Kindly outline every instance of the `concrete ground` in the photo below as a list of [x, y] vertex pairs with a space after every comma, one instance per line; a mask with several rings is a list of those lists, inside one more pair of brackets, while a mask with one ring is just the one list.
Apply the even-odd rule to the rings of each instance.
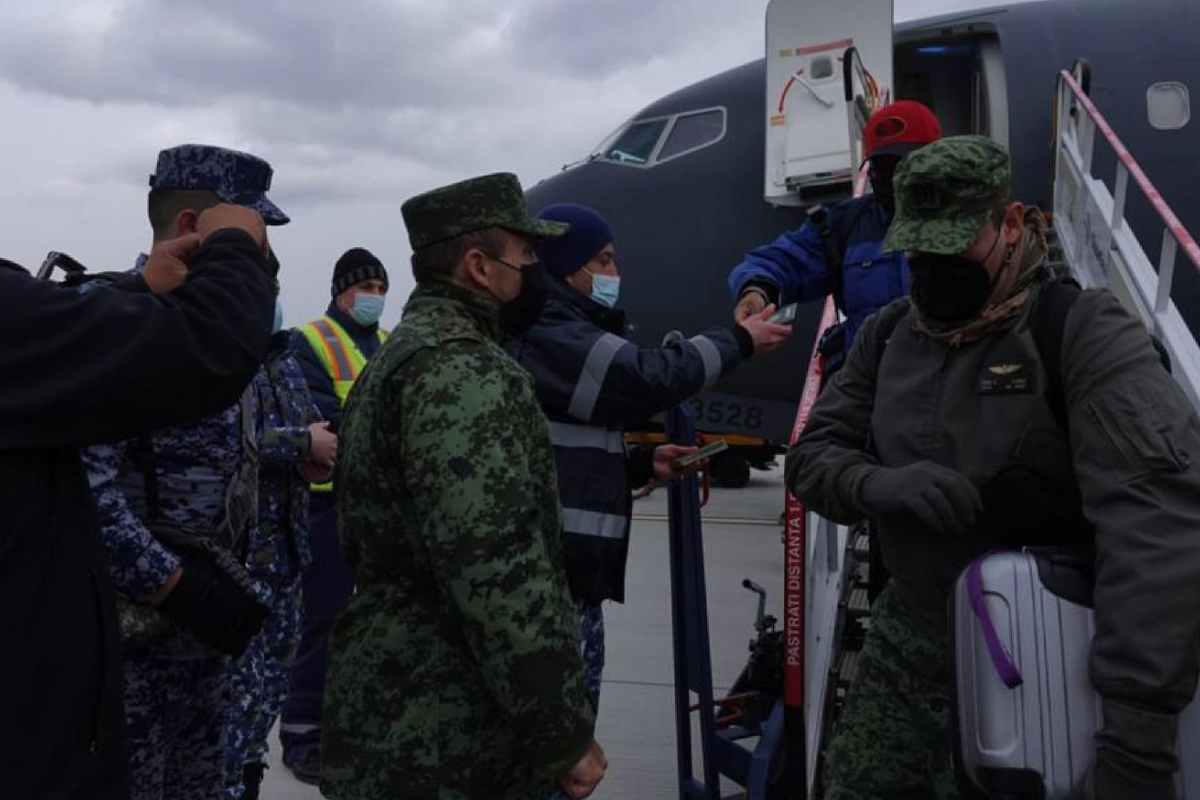
[[[670, 800], [677, 798], [672, 648], [665, 488], [636, 503], [627, 580], [627, 603], [606, 605], [607, 654], [597, 735], [610, 760], [609, 775], [593, 797], [599, 800]], [[745, 663], [756, 610], [755, 596], [740, 586], [747, 577], [769, 590], [768, 612], [780, 617], [783, 549], [778, 521], [784, 506], [781, 469], [768, 472], [753, 472], [750, 485], [740, 490], [714, 489], [704, 515], [705, 558], [713, 671], [718, 695], [731, 684]], [[315, 800], [321, 796], [315, 788], [297, 782], [280, 762], [277, 742], [273, 740], [270, 766], [262, 792], [263, 800]]]

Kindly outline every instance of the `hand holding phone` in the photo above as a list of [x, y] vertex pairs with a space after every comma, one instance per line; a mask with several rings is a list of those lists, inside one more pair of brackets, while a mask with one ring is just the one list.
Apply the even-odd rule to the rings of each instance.
[[702, 447], [694, 453], [676, 458], [671, 462], [674, 469], [679, 470], [685, 469], [695, 463], [703, 460], [723, 451], [728, 449], [729, 445], [724, 439], [718, 439]]
[[777, 310], [767, 321], [773, 324], [793, 324], [796, 319], [798, 311], [798, 303], [792, 303]]

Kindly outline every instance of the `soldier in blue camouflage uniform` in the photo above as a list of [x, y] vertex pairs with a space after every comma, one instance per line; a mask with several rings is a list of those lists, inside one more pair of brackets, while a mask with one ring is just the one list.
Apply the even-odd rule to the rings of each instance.
[[[156, 432], [146, 439], [92, 447], [83, 453], [116, 586], [134, 612], [122, 617], [126, 713], [131, 743], [134, 800], [218, 797], [225, 786], [224, 730], [229, 708], [229, 655], [239, 655], [262, 622], [263, 611], [249, 590], [193, 554], [182, 554], [163, 545], [151, 530], [162, 526], [183, 527], [233, 548], [253, 524], [253, 496], [257, 481], [257, 450], [252, 419], [258, 405], [252, 387], [237, 405], [216, 415]], [[267, 163], [251, 155], [214, 147], [186, 145], [162, 151], [150, 183], [149, 214], [156, 242], [193, 230], [202, 209], [228, 201], [256, 209], [267, 224], [284, 224], [289, 219], [265, 197], [272, 171]], [[129, 636], [126, 623], [149, 606], [156, 607], [171, 623], [164, 632], [138, 639]], [[146, 262], [144, 255], [138, 259], [135, 272]]]
[[258, 424], [261, 466], [259, 489], [258, 528], [251, 534], [246, 562], [260, 602], [270, 610], [266, 624], [235, 664], [232, 673], [232, 712], [227, 733], [227, 799], [257, 799], [265, 765], [268, 735], [279, 713], [287, 688], [288, 671], [299, 637], [300, 577], [312, 559], [308, 533], [309, 482], [318, 468], [328, 471], [332, 467], [331, 452], [336, 450], [336, 436], [324, 428], [294, 354], [300, 334], [282, 329], [281, 307], [277, 305], [276, 330], [266, 363], [253, 382], [259, 405]]

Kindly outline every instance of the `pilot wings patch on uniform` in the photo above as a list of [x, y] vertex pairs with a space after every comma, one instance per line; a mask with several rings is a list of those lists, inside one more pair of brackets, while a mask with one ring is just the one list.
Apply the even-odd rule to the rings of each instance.
[[977, 386], [977, 394], [985, 394], [1029, 393], [1032, 389], [1029, 373], [1024, 362], [1006, 361], [986, 365], [981, 373]]

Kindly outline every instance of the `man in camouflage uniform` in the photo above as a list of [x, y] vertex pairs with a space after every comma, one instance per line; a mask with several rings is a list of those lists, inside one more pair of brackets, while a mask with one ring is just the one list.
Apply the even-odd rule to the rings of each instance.
[[232, 707], [227, 733], [227, 799], [255, 800], [259, 795], [268, 747], [267, 737], [281, 709], [288, 683], [288, 672], [299, 638], [301, 575], [312, 559], [308, 533], [309, 480], [326, 480], [332, 471], [337, 439], [321, 422], [302, 371], [294, 355], [300, 336], [293, 330], [282, 330], [282, 308], [277, 299], [275, 330], [267, 360], [252, 383], [258, 399], [258, 431], [261, 464], [257, 526], [250, 534], [246, 564], [259, 601], [270, 613], [263, 627], [231, 669]]
[[[913, 278], [911, 300], [898, 300], [867, 321], [848, 359], [818, 400], [804, 434], [787, 455], [786, 482], [806, 506], [839, 523], [875, 518], [883, 559], [893, 577], [878, 599], [840, 727], [826, 755], [825, 794], [828, 800], [955, 797], [948, 726], [947, 603], [956, 578], [969, 563], [990, 550], [1036, 545], [1094, 546], [1096, 632], [1090, 656], [1090, 678], [1101, 699], [1105, 728], [1098, 734], [1088, 796], [1100, 800], [1173, 798], [1177, 717], [1196, 689], [1200, 596], [1200, 458], [1200, 420], [1160, 360], [1146, 329], [1106, 290], [1085, 291], [1048, 281], [1045, 223], [1039, 211], [1010, 202], [1009, 157], [1001, 146], [982, 136], [944, 138], [908, 156], [895, 173], [897, 212], [884, 246], [907, 251]], [[1045, 336], [1051, 319], [1062, 335]]]
[[343, 551], [355, 574], [357, 591], [332, 633], [322, 744], [321, 792], [334, 800], [417, 798], [497, 800], [545, 796], [557, 783], [574, 796], [587, 796], [601, 779], [606, 762], [593, 737], [593, 713], [585, 697], [576, 640], [577, 625], [563, 570], [554, 466], [546, 421], [534, 397], [530, 379], [498, 346], [500, 312], [535, 319], [545, 296], [532, 245], [536, 237], [561, 235], [567, 226], [532, 219], [515, 176], [499, 173], [466, 181], [411, 198], [401, 208], [411, 241], [416, 288], [404, 310], [403, 321], [366, 368], [349, 399], [343, 422], [336, 490]]
[[[144, 439], [91, 447], [83, 453], [116, 588], [135, 607], [156, 606], [176, 625], [156, 635], [133, 639], [130, 621], [137, 618], [129, 605], [123, 619], [125, 703], [130, 739], [134, 800], [218, 797], [225, 786], [224, 728], [228, 713], [229, 655], [239, 655], [262, 622], [263, 611], [249, 591], [200, 560], [165, 547], [151, 531], [158, 524], [187, 528], [230, 549], [243, 545], [254, 514], [257, 474], [257, 448], [254, 438], [255, 393], [249, 386], [238, 404], [217, 415], [155, 432]], [[193, 230], [203, 209], [227, 201], [255, 209], [267, 224], [285, 224], [289, 219], [265, 196], [272, 172], [267, 162], [248, 154], [210, 146], [185, 145], [161, 151], [150, 183], [149, 212], [155, 243]], [[133, 271], [139, 272], [147, 259], [139, 256]]]

